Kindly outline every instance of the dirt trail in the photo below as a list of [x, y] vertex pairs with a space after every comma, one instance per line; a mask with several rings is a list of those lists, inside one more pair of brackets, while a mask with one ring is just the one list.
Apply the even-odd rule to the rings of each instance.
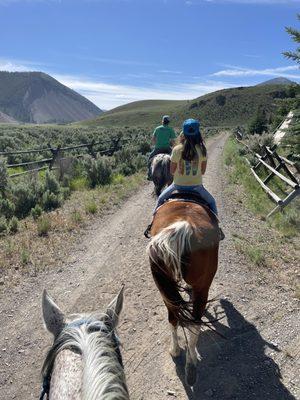
[[82, 237], [80, 244], [63, 270], [25, 279], [22, 285], [1, 295], [0, 378], [0, 399], [34, 399], [38, 397], [40, 381], [39, 372], [50, 337], [43, 329], [40, 308], [41, 293], [44, 286], [67, 312], [76, 312], [102, 309], [119, 289], [122, 283], [126, 284], [126, 299], [119, 332], [123, 345], [123, 354], [129, 389], [133, 400], [155, 400], [173, 398], [183, 399], [256, 400], [297, 399], [296, 385], [297, 371], [294, 358], [297, 347], [297, 331], [295, 326], [297, 307], [289, 289], [277, 284], [276, 279], [266, 282], [233, 247], [231, 235], [241, 224], [246, 229], [251, 229], [250, 217], [245, 214], [237, 217], [236, 205], [232, 206], [224, 191], [225, 187], [221, 157], [227, 135], [223, 134], [209, 141], [210, 164], [204, 182], [215, 196], [219, 205], [221, 221], [227, 236], [221, 245], [219, 270], [212, 286], [211, 297], [217, 296], [219, 300], [213, 303], [209, 312], [213, 315], [223, 313], [225, 318], [216, 325], [217, 329], [226, 336], [227, 341], [209, 331], [205, 331], [200, 338], [198, 349], [202, 358], [198, 370], [198, 381], [193, 391], [184, 385], [183, 372], [183, 359], [176, 364], [168, 354], [169, 334], [165, 308], [151, 277], [145, 251], [147, 241], [141, 233], [149, 221], [154, 200], [150, 195], [152, 188], [149, 184], [127, 201], [119, 211], [99, 221]]

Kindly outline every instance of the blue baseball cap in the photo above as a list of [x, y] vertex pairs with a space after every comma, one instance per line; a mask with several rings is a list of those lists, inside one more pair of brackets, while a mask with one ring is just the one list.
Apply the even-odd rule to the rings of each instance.
[[193, 136], [200, 135], [200, 123], [198, 120], [192, 119], [188, 119], [184, 121], [183, 126], [183, 132], [185, 136]]

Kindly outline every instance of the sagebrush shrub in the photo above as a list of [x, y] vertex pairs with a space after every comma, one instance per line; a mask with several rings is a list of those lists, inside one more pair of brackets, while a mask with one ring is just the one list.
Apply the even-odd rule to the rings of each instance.
[[104, 156], [100, 156], [95, 159], [91, 157], [87, 156], [84, 161], [84, 166], [86, 175], [89, 182], [90, 187], [94, 188], [98, 185], [103, 185], [111, 183], [112, 177], [112, 169], [110, 160]]
[[0, 158], [0, 193], [4, 194], [8, 184], [8, 174], [6, 166], [6, 164], [5, 160]]
[[37, 200], [37, 196], [33, 189], [31, 184], [27, 182], [19, 182], [13, 186], [11, 190], [13, 199], [15, 204], [15, 215], [20, 218], [26, 217], [30, 212], [32, 208], [36, 206]]
[[5, 218], [6, 217], [1, 216], [0, 219], [0, 236], [5, 235], [7, 232], [7, 222]]
[[59, 207], [61, 205], [62, 201], [61, 196], [54, 193], [48, 190], [43, 194], [42, 201], [43, 209], [46, 211], [50, 211], [55, 209]]
[[49, 171], [47, 171], [45, 177], [44, 190], [45, 192], [48, 191], [53, 194], [58, 195], [60, 192], [60, 185], [53, 173], [52, 173]]
[[15, 206], [9, 199], [0, 197], [0, 215], [4, 216], [7, 218], [5, 219], [10, 219], [14, 216], [15, 210]]
[[37, 220], [41, 215], [43, 210], [42, 209], [40, 205], [36, 205], [33, 209], [32, 207], [31, 214], [34, 220]]
[[11, 233], [17, 233], [19, 229], [19, 222], [18, 218], [14, 216], [10, 221], [9, 225], [9, 229]]

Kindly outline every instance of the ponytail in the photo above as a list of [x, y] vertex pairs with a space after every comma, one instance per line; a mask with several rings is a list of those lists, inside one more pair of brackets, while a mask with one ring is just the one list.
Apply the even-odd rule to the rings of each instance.
[[196, 158], [198, 154], [196, 149], [196, 145], [199, 145], [203, 156], [206, 157], [207, 155], [207, 150], [202, 138], [201, 134], [194, 136], [183, 136], [181, 140], [181, 142], [183, 145], [182, 158], [183, 160], [191, 162], [194, 158]]

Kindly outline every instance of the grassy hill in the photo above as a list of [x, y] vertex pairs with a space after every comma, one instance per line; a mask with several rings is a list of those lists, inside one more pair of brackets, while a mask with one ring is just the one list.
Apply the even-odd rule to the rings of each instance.
[[187, 118], [197, 118], [201, 120], [203, 126], [210, 127], [210, 126], [229, 127], [246, 124], [260, 108], [266, 112], [267, 116], [271, 115], [276, 107], [276, 99], [283, 98], [287, 96], [288, 85], [277, 84], [273, 85], [272, 84], [248, 87], [241, 87], [221, 90], [211, 93], [192, 100], [175, 101], [167, 100], [149, 100], [133, 102], [116, 108], [101, 115], [95, 119], [83, 122], [90, 126], [154, 126], [159, 123], [162, 115], [167, 114], [171, 116], [174, 127], [180, 127], [183, 120]]
[[65, 86], [47, 74], [40, 72], [10, 72], [0, 71], [0, 111], [17, 121], [29, 123], [67, 123], [86, 119], [93, 118], [101, 113], [100, 109], [87, 99], [76, 92]]

